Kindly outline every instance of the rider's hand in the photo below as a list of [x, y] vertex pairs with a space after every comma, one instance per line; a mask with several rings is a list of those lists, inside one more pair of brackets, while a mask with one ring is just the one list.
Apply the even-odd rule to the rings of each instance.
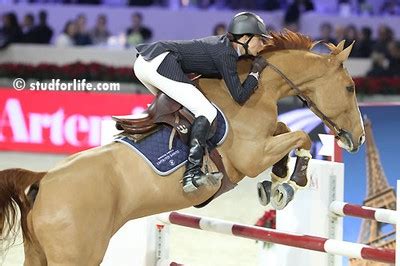
[[251, 73], [261, 73], [262, 70], [266, 68], [267, 64], [267, 62], [264, 57], [260, 56], [256, 56], [252, 63]]

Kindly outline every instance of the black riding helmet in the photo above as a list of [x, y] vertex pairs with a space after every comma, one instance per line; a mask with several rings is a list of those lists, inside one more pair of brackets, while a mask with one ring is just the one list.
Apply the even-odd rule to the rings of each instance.
[[[240, 44], [244, 47], [246, 55], [248, 53], [248, 44], [251, 40], [254, 35], [259, 35], [265, 37], [267, 37], [266, 27], [262, 19], [257, 15], [251, 12], [242, 12], [235, 15], [231, 21], [228, 27], [228, 37], [230, 41], [235, 42]], [[246, 43], [242, 43], [237, 40], [244, 35], [249, 35], [250, 37]]]

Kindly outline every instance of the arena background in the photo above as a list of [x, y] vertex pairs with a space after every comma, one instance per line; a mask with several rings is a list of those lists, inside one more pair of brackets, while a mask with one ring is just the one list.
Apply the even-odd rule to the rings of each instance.
[[[360, 31], [365, 27], [372, 29], [371, 52], [365, 57], [351, 57], [347, 65], [349, 71], [355, 79], [362, 113], [372, 121], [373, 131], [385, 173], [392, 187], [399, 178], [400, 166], [398, 162], [400, 119], [400, 66], [400, 30], [396, 25], [400, 25], [400, 8], [396, 1], [321, 1], [312, 1], [315, 9], [307, 12], [301, 7], [298, 16], [291, 20], [288, 14], [293, 6], [291, 1], [277, 1], [277, 8], [270, 11], [265, 10], [265, 1], [132, 1], [126, 4], [123, 0], [87, 1], [18, 1], [0, 0], [0, 15], [5, 16], [11, 12], [15, 13], [26, 37], [16, 41], [7, 40], [5, 19], [0, 25], [0, 169], [19, 167], [35, 170], [49, 169], [68, 155], [100, 144], [100, 122], [112, 115], [141, 112], [152, 99], [145, 89], [138, 83], [131, 71], [132, 63], [135, 57], [134, 42], [170, 39], [189, 39], [211, 35], [216, 24], [220, 23], [227, 24], [234, 13], [250, 9], [259, 14], [270, 28], [280, 30], [285, 27], [295, 29], [316, 39], [321, 37], [320, 26], [328, 22], [332, 27], [331, 39], [345, 37], [348, 43], [354, 39], [361, 44], [364, 40]], [[260, 247], [254, 241], [213, 235], [214, 245], [210, 245], [209, 233], [179, 228], [173, 231], [172, 256], [190, 265], [259, 265], [258, 251]], [[251, 180], [247, 179], [234, 191], [201, 210], [189, 209], [189, 212], [250, 224], [254, 224], [266, 209], [258, 204], [255, 186], [262, 177]], [[17, 90], [13, 89], [13, 83], [16, 78], [24, 78], [27, 84], [37, 81], [49, 82], [54, 78], [69, 81], [73, 78], [85, 78], [89, 82], [118, 82], [121, 90], [99, 92], [89, 91], [69, 92]], [[356, 154], [342, 153], [345, 166], [345, 201], [361, 204], [366, 195], [365, 146]], [[76, 21], [78, 29], [78, 17], [82, 13], [86, 18], [85, 26], [88, 32], [95, 26], [99, 14], [106, 14], [109, 34], [104, 41], [90, 45], [77, 45], [72, 42], [67, 44], [60, 41], [60, 37], [67, 20]], [[38, 23], [38, 12], [44, 9], [48, 15], [47, 23], [54, 33], [44, 45], [29, 34]], [[360, 225], [360, 219], [345, 218], [344, 239], [356, 243]], [[130, 35], [126, 28], [134, 28], [131, 15], [138, 12], [143, 16], [142, 28], [152, 30], [151, 38], [146, 38], [140, 30]], [[21, 265], [23, 259], [21, 245], [17, 245], [7, 253], [3, 265]], [[301, 129], [309, 131], [315, 141], [313, 153], [317, 156], [319, 144], [317, 134], [326, 130], [320, 124], [312, 121]], [[280, 115], [302, 107], [296, 99], [289, 98], [280, 103]], [[378, 46], [383, 25], [391, 29], [391, 36], [384, 45]], [[36, 21], [30, 26], [24, 16], [31, 12]], [[199, 254], [202, 246], [212, 246], [206, 254]], [[349, 26], [354, 26], [360, 36], [350, 34]], [[191, 247], [192, 252], [183, 252], [179, 246]], [[148, 6], [135, 6], [145, 2]]]

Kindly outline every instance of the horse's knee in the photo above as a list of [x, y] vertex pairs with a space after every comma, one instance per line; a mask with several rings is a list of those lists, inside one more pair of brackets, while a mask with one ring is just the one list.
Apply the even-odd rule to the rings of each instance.
[[310, 136], [304, 131], [299, 131], [300, 137], [297, 147], [298, 148], [302, 148], [306, 150], [310, 150], [311, 148], [312, 142]]

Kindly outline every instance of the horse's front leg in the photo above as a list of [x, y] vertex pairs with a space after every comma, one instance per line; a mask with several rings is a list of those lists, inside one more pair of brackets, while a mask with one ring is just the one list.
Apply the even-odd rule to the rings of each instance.
[[274, 183], [277, 181], [282, 182], [286, 179], [288, 171], [287, 165], [288, 161], [288, 154], [292, 149], [296, 149], [296, 153], [297, 157], [295, 169], [289, 180], [289, 182], [276, 185], [269, 181], [264, 181], [258, 184], [258, 194], [261, 205], [267, 205], [272, 200], [273, 207], [277, 209], [283, 209], [292, 199], [296, 190], [300, 188], [304, 188], [308, 183], [307, 174], [307, 167], [311, 156], [309, 151], [311, 147], [311, 141], [308, 135], [303, 131], [290, 132], [289, 128], [283, 123], [279, 122], [276, 130], [272, 138], [267, 139], [264, 150], [263, 162], [266, 165], [274, 164], [271, 175]]
[[[271, 173], [271, 177], [272, 181], [276, 181], [281, 182], [285, 181], [288, 176], [288, 171], [289, 153], [287, 153], [283, 156], [284, 157], [274, 164]], [[274, 134], [274, 136], [280, 135], [286, 133], [291, 132], [291, 131], [287, 126], [286, 124], [282, 122], [278, 122]]]
[[[266, 206], [270, 203], [272, 184], [278, 182], [285, 182], [288, 176], [288, 171], [289, 153], [286, 153], [280, 160], [273, 165], [271, 173], [271, 180], [265, 180], [257, 184], [258, 198], [261, 205]], [[275, 136], [290, 132], [291, 131], [284, 122], [277, 122], [276, 128], [273, 136]]]

